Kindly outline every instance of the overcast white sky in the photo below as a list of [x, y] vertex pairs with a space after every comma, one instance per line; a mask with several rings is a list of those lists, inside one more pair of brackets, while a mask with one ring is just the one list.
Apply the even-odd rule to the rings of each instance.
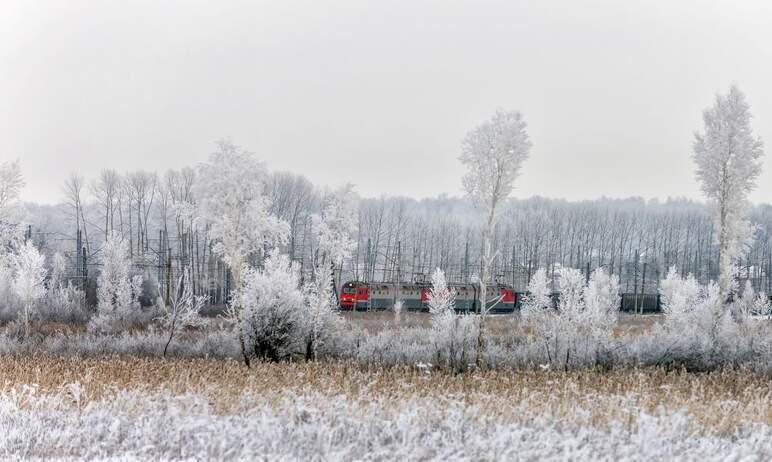
[[[701, 110], [736, 81], [752, 104], [755, 131], [772, 144], [772, 1], [587, 1], [555, 0], [513, 1], [269, 1], [3, 1], [0, 17], [0, 161], [19, 157], [28, 183], [24, 198], [44, 202], [58, 201], [65, 176], [74, 169], [91, 178], [102, 168], [159, 170], [204, 161], [217, 139], [226, 137], [258, 154], [272, 168], [302, 173], [318, 184], [356, 183], [362, 195], [399, 194], [421, 198], [441, 193], [460, 194], [459, 146], [464, 134], [499, 108], [524, 112], [534, 146], [515, 193], [519, 197], [538, 195], [579, 199], [607, 196], [700, 197], [690, 156], [694, 130], [701, 129]], [[772, 201], [772, 159], [768, 158], [754, 201]]]

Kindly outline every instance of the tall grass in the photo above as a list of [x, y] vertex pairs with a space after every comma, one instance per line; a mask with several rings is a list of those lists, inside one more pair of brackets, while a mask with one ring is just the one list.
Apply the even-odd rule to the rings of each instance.
[[723, 371], [700, 375], [654, 369], [599, 372], [588, 370], [565, 373], [532, 371], [516, 372], [489, 371], [455, 375], [410, 368], [357, 367], [348, 362], [259, 364], [249, 370], [233, 360], [159, 359], [130, 357], [70, 358], [36, 356], [0, 356], [4, 379], [0, 387], [0, 454], [7, 458], [121, 458], [186, 459], [356, 460], [560, 459], [583, 460], [609, 459], [646, 460], [688, 459], [721, 460], [732, 457], [760, 460], [772, 457], [772, 402], [767, 378], [745, 371]]

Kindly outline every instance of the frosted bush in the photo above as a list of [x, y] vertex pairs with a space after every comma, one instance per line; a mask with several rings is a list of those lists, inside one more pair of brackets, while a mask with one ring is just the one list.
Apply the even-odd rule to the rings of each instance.
[[543, 346], [546, 362], [554, 367], [567, 368], [582, 364], [597, 362], [605, 359], [616, 322], [619, 305], [618, 289], [619, 285], [617, 277], [607, 275], [601, 267], [592, 273], [589, 283], [585, 285], [584, 275], [577, 269], [563, 268], [559, 271], [560, 297], [557, 308], [553, 308], [546, 271], [541, 269], [536, 272], [529, 284], [528, 295], [525, 299], [522, 310], [522, 318], [527, 328], [532, 334], [533, 341]]
[[263, 269], [247, 269], [244, 273], [242, 288], [235, 297], [232, 307], [240, 306], [240, 311], [231, 310], [231, 316], [244, 343], [247, 354], [262, 360], [278, 361], [298, 351], [303, 339], [305, 297], [299, 288], [300, 284], [298, 268], [285, 256], [274, 250], [265, 261]]

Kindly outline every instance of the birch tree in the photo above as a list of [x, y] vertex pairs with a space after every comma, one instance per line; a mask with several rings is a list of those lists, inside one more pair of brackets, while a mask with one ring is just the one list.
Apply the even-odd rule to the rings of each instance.
[[724, 299], [736, 289], [737, 262], [745, 256], [753, 232], [749, 218], [750, 206], [746, 196], [755, 188], [757, 179], [761, 172], [761, 158], [763, 154], [763, 146], [761, 140], [753, 134], [750, 124], [751, 114], [745, 96], [734, 84], [727, 95], [717, 95], [714, 105], [703, 112], [704, 132], [695, 134], [693, 158], [696, 164], [696, 175], [701, 184], [701, 189], [710, 202], [718, 232], [719, 258], [719, 288]]
[[481, 367], [485, 320], [487, 309], [487, 285], [490, 281], [490, 269], [495, 257], [491, 251], [492, 237], [499, 210], [514, 188], [514, 183], [520, 172], [522, 164], [529, 154], [531, 143], [526, 130], [526, 124], [520, 112], [499, 111], [490, 120], [485, 122], [467, 134], [462, 144], [462, 152], [459, 158], [467, 171], [462, 180], [464, 188], [476, 207], [482, 212], [483, 250], [479, 291], [480, 315], [478, 338], [477, 365]]
[[[196, 175], [199, 180], [194, 185], [193, 191], [197, 207], [197, 222], [207, 230], [208, 238], [214, 243], [213, 254], [221, 259], [230, 270], [234, 287], [239, 291], [242, 286], [242, 274], [249, 257], [262, 257], [266, 248], [285, 243], [289, 228], [286, 223], [270, 214], [270, 201], [263, 193], [267, 176], [265, 167], [252, 153], [245, 151], [226, 141], [220, 141], [216, 152], [211, 155], [208, 162], [200, 165]], [[241, 330], [245, 324], [240, 321], [240, 297], [235, 297], [231, 308], [239, 333], [245, 364], [249, 367], [249, 358], [244, 341], [246, 333]]]

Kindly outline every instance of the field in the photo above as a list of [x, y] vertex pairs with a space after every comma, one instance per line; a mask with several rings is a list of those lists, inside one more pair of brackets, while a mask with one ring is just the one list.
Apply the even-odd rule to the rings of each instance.
[[[387, 328], [404, 327], [429, 327], [431, 317], [429, 313], [421, 312], [404, 312], [397, 316], [392, 311], [373, 311], [369, 312], [343, 312], [341, 316], [370, 333], [376, 333]], [[640, 315], [624, 313], [620, 313], [615, 332], [617, 336], [645, 333], [649, 328], [662, 319], [662, 315]], [[491, 333], [501, 335], [520, 331], [518, 312], [513, 314], [503, 314], [489, 315], [488, 327]]]
[[768, 460], [772, 455], [772, 403], [768, 378], [742, 370], [707, 374], [669, 373], [657, 369], [598, 372], [590, 370], [565, 373], [538, 371], [508, 372], [489, 371], [455, 375], [420, 368], [361, 368], [344, 362], [256, 364], [250, 370], [232, 360], [141, 359], [136, 357], [64, 358], [41, 355], [26, 357], [0, 356], [3, 377], [0, 398], [0, 455], [5, 458], [121, 459], [303, 460], [544, 460]]

